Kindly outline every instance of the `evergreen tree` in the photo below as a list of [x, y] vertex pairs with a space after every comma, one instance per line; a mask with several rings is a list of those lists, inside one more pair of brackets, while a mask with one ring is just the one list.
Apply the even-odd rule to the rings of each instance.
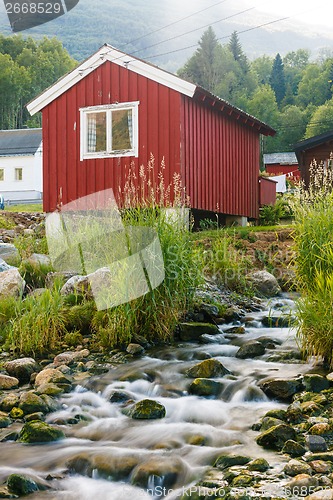
[[216, 51], [219, 45], [217, 38], [212, 28], [210, 26], [203, 34], [199, 42], [199, 46], [195, 53], [188, 61], [183, 68], [178, 71], [179, 76], [186, 78], [212, 92], [214, 92], [217, 83], [216, 58]]
[[284, 66], [280, 54], [278, 53], [275, 58], [273, 64], [272, 70], [270, 78], [270, 84], [275, 94], [278, 105], [281, 105], [281, 103], [286, 94], [286, 86], [284, 70]]
[[237, 31], [234, 31], [231, 36], [229, 41], [228, 46], [234, 58], [239, 64], [241, 68], [244, 73], [247, 73], [249, 69], [249, 63], [247, 58], [242, 49], [242, 47], [239, 41]]

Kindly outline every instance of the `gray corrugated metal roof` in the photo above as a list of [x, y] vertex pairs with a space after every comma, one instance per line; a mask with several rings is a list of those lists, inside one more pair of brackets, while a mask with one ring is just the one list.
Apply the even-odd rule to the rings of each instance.
[[27, 129], [5, 130], [0, 130], [0, 156], [29, 155], [34, 155], [39, 147], [41, 143], [42, 139], [42, 128], [36, 128], [34, 129]]
[[278, 153], [264, 154], [263, 156], [263, 160], [265, 165], [274, 164], [297, 164], [298, 162], [296, 156], [294, 152], [281, 152], [283, 153]]

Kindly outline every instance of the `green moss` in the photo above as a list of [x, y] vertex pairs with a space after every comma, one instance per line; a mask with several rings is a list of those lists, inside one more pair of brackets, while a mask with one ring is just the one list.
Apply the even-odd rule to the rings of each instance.
[[65, 436], [62, 430], [56, 428], [49, 425], [44, 422], [35, 420], [36, 421], [27, 422], [23, 427], [19, 435], [19, 441], [23, 443], [30, 443], [28, 444], [37, 443], [43, 443], [55, 441], [59, 440], [64, 438]]

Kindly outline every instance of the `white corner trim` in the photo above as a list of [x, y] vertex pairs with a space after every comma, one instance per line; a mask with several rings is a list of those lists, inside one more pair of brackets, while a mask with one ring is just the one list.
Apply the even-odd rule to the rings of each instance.
[[104, 45], [99, 50], [80, 65], [69, 73], [63, 77], [27, 105], [28, 112], [33, 115], [41, 110], [46, 106], [96, 69], [107, 61], [129, 69], [129, 70], [190, 97], [194, 97], [193, 96], [197, 86], [184, 80], [177, 76], [150, 64], [119, 51], [108, 45]]

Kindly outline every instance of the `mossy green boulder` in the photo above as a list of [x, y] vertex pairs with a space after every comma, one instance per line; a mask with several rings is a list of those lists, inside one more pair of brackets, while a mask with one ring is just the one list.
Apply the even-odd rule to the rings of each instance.
[[202, 335], [206, 334], [211, 335], [215, 335], [221, 333], [219, 329], [216, 325], [208, 323], [203, 323], [190, 322], [186, 323], [179, 323], [179, 334], [180, 340], [185, 341], [197, 341], [200, 337]]
[[25, 414], [29, 414], [37, 412], [48, 413], [48, 407], [43, 399], [39, 396], [33, 392], [29, 391], [21, 394], [20, 401], [18, 406]]
[[232, 466], [241, 465], [239, 466], [248, 464], [251, 460], [249, 457], [240, 455], [233, 455], [221, 454], [216, 460], [213, 466], [223, 470], [228, 468]]
[[188, 389], [189, 394], [192, 394], [200, 396], [214, 396], [219, 394], [222, 386], [219, 382], [205, 378], [196, 378], [190, 385]]
[[266, 431], [262, 433], [258, 436], [256, 440], [258, 445], [268, 449], [281, 450], [285, 442], [289, 440], [296, 440], [296, 431], [290, 426], [286, 424], [280, 424], [282, 425], [277, 425], [270, 428]]
[[23, 427], [19, 435], [19, 441], [23, 443], [28, 443], [30, 444], [35, 443], [43, 443], [55, 441], [65, 438], [63, 431], [48, 424], [44, 422], [35, 420], [35, 421], [27, 422]]
[[211, 378], [222, 377], [225, 375], [230, 373], [222, 364], [222, 363], [215, 359], [211, 358], [212, 359], [207, 359], [201, 362], [196, 364], [190, 368], [186, 371], [186, 375], [191, 378]]
[[127, 415], [134, 419], [157, 419], [164, 418], [166, 414], [165, 407], [161, 404], [154, 400], [146, 399], [140, 401], [132, 406], [129, 411], [125, 411]]
[[8, 491], [14, 495], [23, 496], [36, 492], [39, 489], [37, 483], [31, 479], [23, 475], [19, 474], [12, 474], [8, 476], [7, 483]]

